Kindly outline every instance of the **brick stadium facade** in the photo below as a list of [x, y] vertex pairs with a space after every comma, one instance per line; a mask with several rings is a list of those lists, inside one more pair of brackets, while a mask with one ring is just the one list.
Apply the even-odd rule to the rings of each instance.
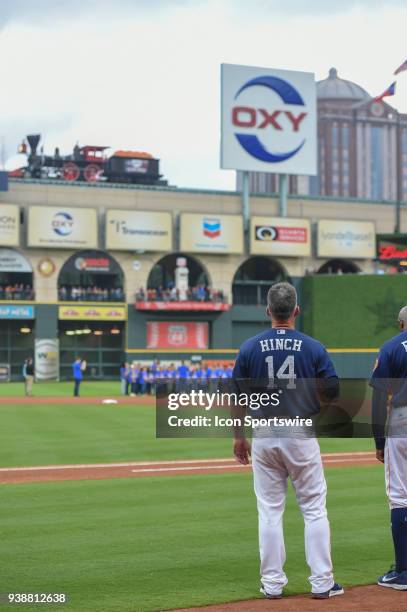
[[[179, 189], [166, 187], [152, 188], [64, 184], [45, 181], [17, 181], [10, 181], [9, 191], [0, 194], [0, 204], [18, 205], [21, 222], [19, 244], [13, 247], [28, 263], [32, 270], [32, 281], [35, 298], [33, 302], [2, 299], [0, 309], [20, 305], [32, 305], [36, 311], [25, 325], [31, 329], [20, 343], [21, 320], [0, 319], [0, 334], [8, 349], [0, 354], [0, 364], [9, 359], [12, 363], [12, 377], [19, 377], [23, 355], [33, 351], [34, 339], [60, 338], [61, 377], [69, 376], [71, 360], [76, 352], [87, 354], [95, 378], [117, 376], [118, 363], [127, 355], [131, 359], [200, 354], [216, 359], [231, 356], [243, 340], [267, 324], [263, 307], [265, 292], [270, 283], [281, 278], [288, 278], [301, 289], [301, 280], [305, 275], [329, 268], [331, 258], [318, 256], [315, 237], [316, 225], [320, 220], [334, 220], [345, 233], [351, 222], [369, 219], [382, 233], [392, 233], [394, 226], [394, 209], [389, 203], [326, 198], [289, 197], [289, 218], [309, 222], [310, 255], [296, 256], [295, 251], [280, 255], [267, 254], [259, 257], [251, 254], [248, 237], [234, 237], [242, 241], [242, 253], [180, 252], [179, 218], [181, 214], [200, 213], [212, 219], [218, 215], [241, 215], [241, 201], [239, 193]], [[123, 295], [116, 293], [106, 302], [104, 295], [75, 301], [76, 314], [72, 314], [72, 302], [64, 300], [58, 292], [61, 272], [68, 261], [82, 257], [80, 248], [28, 247], [29, 230], [28, 225], [29, 210], [31, 206], [96, 210], [97, 242], [92, 248], [97, 251], [98, 265], [105, 260], [113, 265], [111, 278], [120, 278]], [[184, 255], [212, 288], [222, 292], [229, 305], [182, 307], [160, 305], [135, 307], [135, 294], [152, 283], [152, 272], [165, 255]], [[171, 213], [173, 232], [170, 249], [166, 252], [118, 248], [106, 252], [106, 219], [107, 211], [122, 210]], [[204, 323], [207, 327], [202, 337], [206, 343], [186, 349], [147, 348], [150, 323], [173, 324], [174, 338], [180, 339], [180, 329], [177, 323]], [[278, 216], [278, 201], [276, 197], [258, 196], [251, 198], [251, 215], [261, 219]], [[341, 258], [342, 271], [376, 272], [378, 266], [374, 256], [363, 258]], [[85, 325], [88, 337], [75, 335], [78, 324]], [[407, 216], [402, 209], [402, 231], [407, 232]], [[84, 309], [93, 306], [93, 313], [83, 318]], [[263, 277], [259, 276], [259, 266], [264, 268]], [[166, 327], [154, 326], [161, 333]], [[95, 338], [93, 332], [102, 332]]]

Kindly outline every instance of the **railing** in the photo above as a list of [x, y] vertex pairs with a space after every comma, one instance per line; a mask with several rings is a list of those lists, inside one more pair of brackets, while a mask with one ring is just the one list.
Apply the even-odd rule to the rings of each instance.
[[0, 289], [0, 301], [31, 301], [35, 299], [35, 292], [31, 288], [29, 289], [9, 291], [5, 291], [4, 289]]
[[121, 290], [117, 292], [107, 291], [105, 292], [101, 291], [100, 293], [89, 291], [84, 290], [79, 293], [73, 293], [69, 291], [64, 291], [58, 290], [58, 297], [59, 301], [68, 302], [125, 302], [125, 293]]

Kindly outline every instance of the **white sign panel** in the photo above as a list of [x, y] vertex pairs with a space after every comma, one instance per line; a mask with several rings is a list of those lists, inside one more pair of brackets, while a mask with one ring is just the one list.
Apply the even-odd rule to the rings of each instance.
[[226, 64], [221, 65], [221, 168], [228, 169], [290, 174], [317, 175], [317, 137], [316, 88], [314, 74], [302, 72]]
[[32, 272], [32, 268], [30, 264], [22, 254], [12, 249], [0, 248], [0, 272]]
[[167, 252], [172, 249], [172, 217], [170, 213], [163, 212], [122, 210], [107, 210], [106, 223], [106, 249], [119, 250], [131, 250], [162, 251]]
[[19, 242], [19, 230], [20, 226], [19, 215], [19, 207], [12, 204], [6, 204], [0, 203], [0, 244], [3, 246], [18, 246]]
[[376, 238], [375, 225], [372, 221], [334, 220], [319, 220], [317, 230], [317, 256], [322, 257], [361, 258], [374, 258], [376, 255]]
[[59, 376], [59, 343], [58, 339], [37, 339], [35, 342], [35, 374], [36, 380], [58, 380]]
[[35, 206], [29, 207], [28, 234], [28, 246], [33, 247], [76, 248], [96, 248], [98, 240], [97, 212], [96, 209], [86, 208]]

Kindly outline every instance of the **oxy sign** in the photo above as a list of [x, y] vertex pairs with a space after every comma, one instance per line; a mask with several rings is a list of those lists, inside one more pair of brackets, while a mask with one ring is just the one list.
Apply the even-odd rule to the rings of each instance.
[[317, 138], [316, 89], [314, 75], [311, 73], [226, 64], [221, 65], [221, 168], [230, 169], [290, 174], [317, 175]]

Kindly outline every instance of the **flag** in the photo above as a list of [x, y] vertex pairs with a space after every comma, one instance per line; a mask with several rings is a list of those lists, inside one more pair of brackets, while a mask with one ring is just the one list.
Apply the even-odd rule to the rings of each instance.
[[394, 73], [394, 75], [397, 75], [402, 72], [407, 70], [407, 60], [405, 60], [396, 70]]
[[384, 99], [383, 98], [395, 95], [396, 83], [397, 82], [393, 82], [381, 95], [374, 98], [374, 101], [379, 102], [380, 102]]

